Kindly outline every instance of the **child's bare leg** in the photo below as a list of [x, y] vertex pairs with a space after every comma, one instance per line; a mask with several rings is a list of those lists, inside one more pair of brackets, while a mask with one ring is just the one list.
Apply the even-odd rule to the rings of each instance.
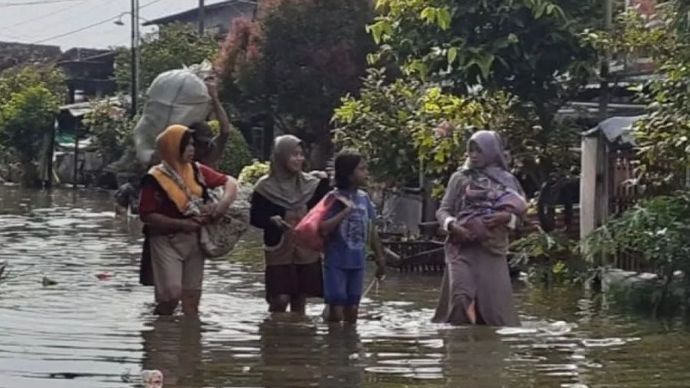
[[306, 297], [303, 295], [294, 295], [291, 297], [290, 304], [290, 311], [297, 314], [301, 314], [303, 315], [305, 314], [306, 306]]
[[281, 313], [286, 312], [288, 306], [290, 302], [290, 295], [279, 295], [273, 296], [269, 298], [269, 312], [274, 313]]
[[476, 308], [476, 303], [473, 301], [467, 308], [466, 312], [471, 324], [476, 324], [477, 319]]
[[344, 317], [343, 306], [335, 305], [329, 305], [329, 314], [328, 321], [333, 323], [337, 323], [342, 322]]
[[179, 302], [178, 300], [172, 300], [174, 301], [158, 302], [154, 311], [154, 314], [159, 315], [170, 315], [174, 314], [176, 308]]
[[356, 305], [352, 306], [348, 306], [344, 308], [344, 318], [345, 322], [352, 324], [356, 324], [358, 316], [358, 307], [359, 306]]

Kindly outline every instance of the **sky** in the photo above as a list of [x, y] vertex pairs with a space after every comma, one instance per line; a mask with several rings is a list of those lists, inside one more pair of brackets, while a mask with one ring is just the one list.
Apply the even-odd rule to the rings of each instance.
[[[121, 18], [125, 25], [119, 26], [114, 23], [121, 14], [131, 11], [131, 0], [0, 0], [0, 41], [44, 44], [61, 46], [63, 51], [73, 47], [98, 48], [107, 48], [115, 46], [129, 46], [131, 37], [130, 14], [126, 14]], [[141, 22], [198, 7], [198, 0], [139, 0]], [[223, 0], [205, 0], [206, 5], [217, 3]], [[153, 27], [141, 27], [141, 34], [150, 31]], [[93, 24], [97, 25], [86, 29]], [[82, 29], [83, 31], [73, 32]]]

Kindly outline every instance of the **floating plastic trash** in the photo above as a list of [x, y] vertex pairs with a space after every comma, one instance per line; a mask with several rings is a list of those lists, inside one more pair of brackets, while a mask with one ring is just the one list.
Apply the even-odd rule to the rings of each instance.
[[163, 373], [158, 370], [142, 370], [142, 380], [144, 384], [145, 388], [163, 388]]

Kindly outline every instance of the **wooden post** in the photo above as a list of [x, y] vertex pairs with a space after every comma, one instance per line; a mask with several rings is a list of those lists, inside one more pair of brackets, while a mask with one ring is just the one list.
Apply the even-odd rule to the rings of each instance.
[[596, 218], [597, 210], [597, 174], [598, 154], [599, 143], [601, 140], [599, 136], [591, 136], [589, 137], [583, 137], [581, 143], [581, 168], [580, 191], [580, 237], [583, 240], [593, 232], [596, 227], [597, 222]]
[[43, 187], [44, 189], [48, 189], [52, 187], [53, 179], [53, 162], [55, 142], [55, 137], [56, 127], [57, 123], [54, 123], [44, 138], [44, 144], [45, 146], [41, 169], [43, 169], [41, 178]]
[[74, 166], [73, 185], [73, 189], [77, 189], [78, 175], [78, 150], [79, 146], [78, 131], [78, 124], [75, 128], [74, 152]]

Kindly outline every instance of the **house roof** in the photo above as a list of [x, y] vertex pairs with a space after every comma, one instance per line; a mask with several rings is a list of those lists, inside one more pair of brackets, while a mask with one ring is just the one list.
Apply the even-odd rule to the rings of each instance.
[[11, 67], [28, 63], [49, 63], [54, 62], [61, 54], [60, 46], [44, 45], [30, 44], [14, 42], [8, 42], [0, 41], [0, 51], [3, 55], [0, 58], [0, 71], [4, 70]]
[[[189, 10], [166, 16], [148, 21], [142, 25], [146, 26], [164, 24], [174, 22], [182, 19], [195, 18], [198, 12], [198, 8], [189, 9]], [[256, 5], [257, 1], [251, 0], [228, 0], [205, 6], [204, 8], [205, 12], [221, 9], [239, 4], [251, 4]]]
[[120, 106], [124, 100], [129, 100], [129, 96], [116, 96], [102, 99], [95, 101], [89, 101], [69, 104], [63, 105], [59, 107], [60, 111], [68, 113], [74, 117], [81, 117], [88, 113], [92, 111], [95, 103], [108, 103], [115, 106]]
[[632, 128], [635, 123], [647, 116], [641, 115], [639, 116], [617, 116], [609, 118], [601, 122], [596, 126], [583, 134], [585, 137], [594, 136], [599, 133], [602, 133], [608, 142], [612, 144], [616, 144], [622, 146], [636, 146], [632, 132]]
[[66, 51], [60, 56], [59, 60], [60, 62], [79, 61], [88, 61], [99, 62], [106, 61], [116, 56], [117, 52], [113, 50], [93, 49], [87, 48], [75, 47]]

